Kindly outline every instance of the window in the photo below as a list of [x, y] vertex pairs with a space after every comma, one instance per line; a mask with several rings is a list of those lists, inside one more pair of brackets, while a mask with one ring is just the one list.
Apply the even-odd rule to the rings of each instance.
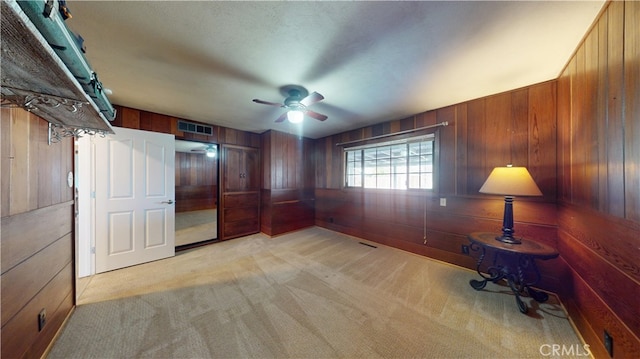
[[433, 135], [412, 140], [391, 142], [345, 149], [345, 187], [351, 187], [406, 190], [411, 189], [433, 189], [433, 147], [434, 139]]

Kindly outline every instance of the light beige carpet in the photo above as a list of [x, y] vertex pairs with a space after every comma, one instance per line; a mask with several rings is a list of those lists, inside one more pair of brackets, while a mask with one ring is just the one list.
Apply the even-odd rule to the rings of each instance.
[[542, 304], [523, 298], [530, 307], [528, 316], [520, 313], [507, 287], [489, 283], [484, 291], [474, 291], [468, 283], [477, 273], [384, 246], [373, 248], [359, 243], [358, 239], [315, 227], [273, 238], [261, 234], [226, 241], [180, 253], [176, 257], [94, 276], [80, 299], [80, 303], [50, 352], [49, 358], [424, 358], [542, 358], [541, 347], [556, 344], [568, 346], [583, 346], [555, 297]]

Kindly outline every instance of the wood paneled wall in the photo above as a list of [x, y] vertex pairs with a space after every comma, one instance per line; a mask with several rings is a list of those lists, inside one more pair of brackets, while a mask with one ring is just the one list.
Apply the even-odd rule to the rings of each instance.
[[[179, 118], [171, 116], [116, 105], [117, 114], [112, 124], [113, 126], [144, 130], [148, 131], [174, 134], [177, 139], [191, 140], [205, 143], [226, 144], [245, 146], [257, 148], [261, 146], [259, 134], [218, 126], [206, 124], [213, 127], [213, 134], [210, 136], [179, 131], [177, 125]], [[197, 121], [187, 121], [198, 123]]]
[[262, 154], [263, 174], [261, 196], [261, 231], [271, 236], [314, 225], [315, 208], [314, 197], [314, 187], [315, 165], [313, 153], [313, 141], [295, 135], [274, 131], [269, 131], [262, 134]]
[[[384, 123], [316, 140], [316, 224], [328, 228], [470, 268], [475, 268], [475, 260], [461, 252], [461, 246], [468, 243], [467, 234], [474, 231], [501, 231], [505, 199], [498, 196], [480, 195], [478, 191], [493, 168], [511, 163], [527, 167], [544, 194], [543, 198], [517, 198], [514, 206], [516, 235], [543, 242], [556, 248], [556, 139], [556, 82], [552, 81], [420, 114], [406, 119]], [[434, 191], [400, 191], [343, 189], [343, 149], [335, 144], [432, 125], [447, 121], [449, 126], [435, 128], [436, 136], [435, 156], [437, 165]], [[551, 290], [558, 290], [561, 261], [553, 260], [541, 264], [544, 276], [541, 287]], [[446, 198], [447, 206], [439, 206], [440, 198]]]
[[[47, 145], [48, 123], [25, 110], [2, 108], [1, 113], [1, 227], [1, 294], [2, 327], [1, 332], [1, 357], [6, 358], [40, 357], [46, 349], [74, 305], [73, 229], [73, 191], [67, 184], [67, 174], [73, 171], [73, 141], [68, 138], [57, 144]], [[46, 309], [46, 324], [42, 331], [38, 330], [38, 315], [42, 309]]]
[[[543, 263], [541, 287], [560, 294], [578, 328], [596, 357], [608, 357], [602, 342], [605, 329], [614, 337], [614, 357], [640, 357], [640, 307], [638, 300], [640, 296], [640, 161], [640, 1], [616, 2], [609, 4], [579, 47], [558, 80], [479, 99], [403, 119], [327, 137], [316, 141], [316, 224], [321, 226], [472, 268], [474, 264], [469, 257], [460, 254], [460, 245], [468, 242], [465, 237], [468, 232], [500, 230], [502, 214], [502, 199], [476, 193], [492, 168], [509, 162], [527, 167], [544, 194], [542, 199], [517, 198], [514, 205], [516, 234], [552, 245], [561, 253], [560, 258]], [[436, 187], [432, 193], [401, 192], [343, 189], [342, 149], [335, 144], [439, 123], [447, 120], [450, 126], [439, 128], [436, 147], [438, 170]], [[447, 197], [447, 207], [440, 207], [437, 202], [440, 197]]]
[[610, 3], [577, 50], [558, 80], [558, 158], [559, 210], [558, 247], [569, 268], [563, 297], [569, 310], [588, 342], [594, 346], [597, 357], [607, 357], [602, 344], [604, 329], [614, 337], [614, 357], [625, 358], [640, 357], [640, 176], [640, 2], [632, 1], [621, 2], [615, 1]]
[[175, 159], [175, 167], [176, 165], [175, 178], [176, 212], [180, 212], [210, 209], [215, 209], [217, 206], [218, 188], [218, 157], [211, 158], [201, 153], [192, 153], [176, 152]]

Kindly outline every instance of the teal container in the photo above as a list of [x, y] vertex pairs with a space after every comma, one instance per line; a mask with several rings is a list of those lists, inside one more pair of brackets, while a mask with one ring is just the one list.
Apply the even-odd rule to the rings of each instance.
[[68, 29], [62, 16], [59, 11], [59, 4], [57, 0], [53, 0], [53, 7], [46, 7], [47, 2], [43, 0], [38, 1], [16, 1], [20, 7], [66, 66], [71, 73], [78, 81], [86, 94], [92, 98], [100, 111], [109, 122], [115, 120], [115, 110], [108, 99], [105, 93], [102, 85], [98, 80], [97, 75], [91, 68], [83, 52], [80, 42], [81, 39]]

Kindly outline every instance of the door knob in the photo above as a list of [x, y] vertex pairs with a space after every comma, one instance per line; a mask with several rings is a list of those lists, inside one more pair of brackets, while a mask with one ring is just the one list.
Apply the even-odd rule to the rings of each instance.
[[169, 200], [167, 201], [163, 201], [160, 203], [173, 204], [174, 202], [173, 200]]

